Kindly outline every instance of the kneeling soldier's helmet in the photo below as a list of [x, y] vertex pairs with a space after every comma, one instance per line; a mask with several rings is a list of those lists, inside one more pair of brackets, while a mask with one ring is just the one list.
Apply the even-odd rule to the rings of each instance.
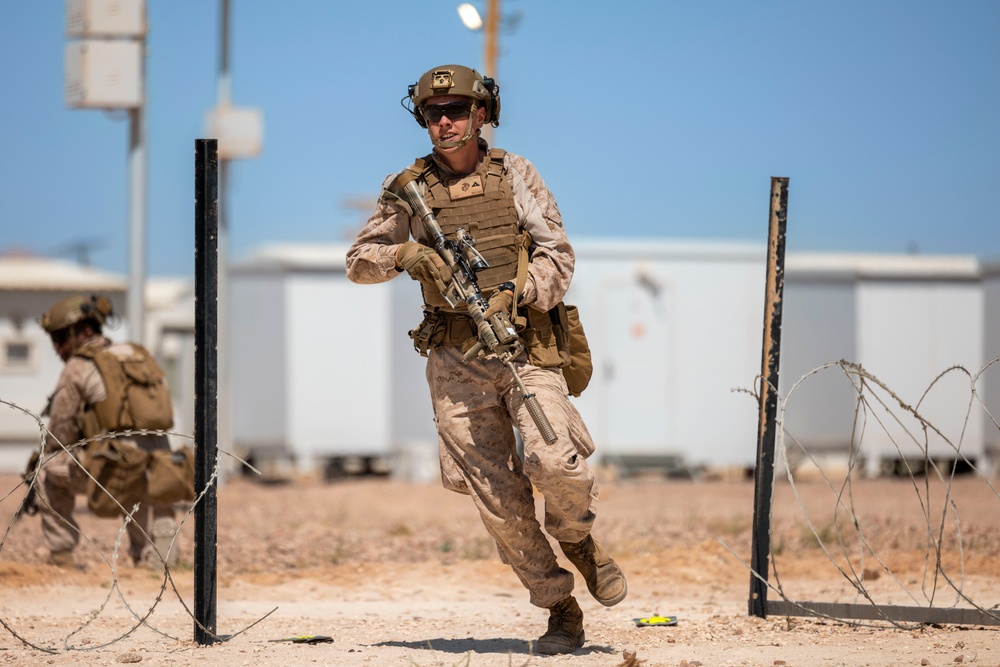
[[64, 329], [86, 320], [94, 320], [99, 326], [104, 324], [106, 320], [114, 314], [112, 304], [106, 296], [100, 295], [89, 295], [85, 296], [72, 296], [58, 302], [45, 312], [39, 320], [39, 323], [46, 332], [51, 333]]

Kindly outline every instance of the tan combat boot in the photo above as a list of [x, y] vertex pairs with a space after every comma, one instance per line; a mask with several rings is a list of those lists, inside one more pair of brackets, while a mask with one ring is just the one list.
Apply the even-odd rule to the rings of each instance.
[[591, 595], [604, 606], [615, 606], [627, 596], [627, 584], [622, 571], [592, 536], [588, 535], [585, 539], [575, 544], [562, 542], [559, 543], [564, 553], [583, 576]]
[[134, 559], [135, 565], [139, 567], [145, 567], [155, 572], [162, 572], [165, 566], [175, 567], [178, 559], [177, 547], [170, 548], [176, 529], [175, 521], [168, 517], [162, 517], [154, 520], [150, 531], [151, 543], [145, 544], [139, 557]]
[[72, 569], [76, 568], [75, 558], [72, 550], [67, 550], [63, 551], [56, 551], [50, 553], [47, 563], [54, 566], [64, 569]]
[[538, 639], [536, 649], [538, 654], [549, 655], [571, 653], [583, 646], [585, 639], [585, 635], [583, 627], [583, 613], [576, 600], [572, 595], [549, 608], [550, 613], [547, 632]]
[[[152, 537], [153, 545], [158, 555], [168, 566], [173, 567], [177, 566], [178, 556], [178, 550], [176, 544], [174, 544], [174, 538], [177, 528], [175, 521], [169, 517], [162, 517], [154, 519], [152, 527]], [[158, 569], [162, 566], [156, 561], [154, 569]]]

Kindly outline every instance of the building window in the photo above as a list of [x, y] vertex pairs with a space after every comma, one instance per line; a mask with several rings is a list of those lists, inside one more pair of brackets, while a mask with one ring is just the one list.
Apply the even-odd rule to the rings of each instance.
[[32, 368], [33, 360], [33, 343], [29, 341], [15, 340], [8, 340], [3, 343], [3, 368], [8, 371], [29, 370]]

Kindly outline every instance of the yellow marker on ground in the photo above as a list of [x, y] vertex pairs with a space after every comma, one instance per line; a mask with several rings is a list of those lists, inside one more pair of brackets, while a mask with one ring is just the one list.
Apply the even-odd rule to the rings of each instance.
[[656, 615], [648, 617], [633, 619], [637, 626], [641, 627], [646, 626], [672, 626], [677, 624], [679, 618], [672, 616], [663, 616]]

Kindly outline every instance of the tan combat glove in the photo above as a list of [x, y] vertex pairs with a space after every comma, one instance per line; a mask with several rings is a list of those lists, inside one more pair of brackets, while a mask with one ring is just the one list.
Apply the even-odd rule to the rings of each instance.
[[489, 298], [487, 310], [484, 313], [484, 318], [488, 320], [492, 316], [501, 312], [505, 313], [509, 316], [513, 307], [514, 296], [512, 292], [504, 290], [498, 290]]
[[447, 289], [447, 283], [452, 279], [452, 271], [444, 262], [435, 250], [417, 242], [408, 241], [401, 244], [397, 250], [395, 260], [398, 267], [409, 273], [411, 277], [430, 289], [434, 289], [443, 294]]

